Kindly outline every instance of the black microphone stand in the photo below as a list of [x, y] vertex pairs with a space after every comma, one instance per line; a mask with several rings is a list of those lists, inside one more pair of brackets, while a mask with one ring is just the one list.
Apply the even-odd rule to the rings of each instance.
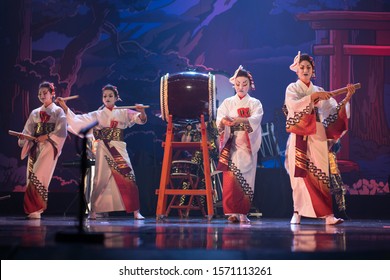
[[83, 135], [82, 147], [81, 156], [81, 181], [79, 187], [79, 202], [78, 223], [78, 227], [77, 233], [65, 232], [60, 232], [56, 234], [56, 241], [63, 242], [71, 242], [94, 243], [103, 243], [104, 239], [104, 234], [98, 233], [85, 232], [84, 227], [84, 217], [86, 209], [86, 204], [84, 199], [85, 179], [88, 167], [89, 167], [87, 155], [87, 138], [86, 136], [87, 132], [98, 124], [97, 120], [86, 127], [82, 129], [79, 133]]

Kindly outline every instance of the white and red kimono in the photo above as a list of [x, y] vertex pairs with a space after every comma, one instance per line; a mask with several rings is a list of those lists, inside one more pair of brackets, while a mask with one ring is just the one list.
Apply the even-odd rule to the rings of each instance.
[[47, 141], [35, 143], [34, 141], [24, 140], [18, 139], [19, 147], [23, 147], [21, 157], [23, 160], [28, 154], [27, 179], [27, 186], [24, 198], [24, 210], [26, 214], [41, 214], [47, 207], [49, 185], [59, 156], [60, 156], [67, 134], [66, 117], [61, 107], [51, 103], [48, 107], [42, 106], [32, 111], [24, 126], [23, 133], [32, 136], [37, 136], [49, 134], [49, 138]]
[[74, 114], [69, 108], [66, 117], [69, 125], [68, 130], [73, 133], [77, 134], [80, 130], [92, 123], [97, 121], [98, 123], [94, 129], [95, 139], [98, 139], [96, 149], [95, 173], [91, 198], [91, 211], [98, 213], [117, 211], [125, 211], [129, 213], [139, 210], [140, 206], [139, 201], [139, 193], [138, 188], [135, 182], [135, 175], [126, 148], [127, 144], [123, 139], [123, 130], [136, 124], [145, 124], [139, 117], [140, 113], [136, 111], [125, 109], [115, 109], [111, 110], [105, 107], [103, 109], [80, 115]]
[[[260, 148], [262, 139], [261, 122], [263, 114], [263, 109], [260, 101], [247, 95], [241, 99], [236, 93], [236, 95], [225, 99], [219, 107], [217, 111], [217, 115], [216, 126], [224, 128], [220, 130], [220, 153], [219, 168], [221, 164], [227, 167], [223, 170], [223, 207], [225, 215], [236, 214], [248, 214], [253, 200], [257, 162], [257, 153]], [[244, 117], [248, 119], [249, 124], [238, 126], [233, 129], [228, 126], [222, 127], [221, 120], [227, 116], [231, 118]]]
[[286, 90], [285, 102], [287, 118], [286, 125], [287, 132], [290, 133], [286, 148], [286, 155], [285, 166], [290, 178], [291, 185], [293, 192], [294, 211], [303, 216], [315, 218], [322, 217], [333, 214], [332, 205], [332, 197], [330, 192], [329, 181], [328, 139], [338, 139], [348, 130], [349, 107], [349, 103], [345, 104], [341, 101], [339, 105], [335, 99], [323, 100], [315, 103], [311, 101], [310, 95], [323, 89], [312, 84], [308, 86], [300, 80], [289, 85]]

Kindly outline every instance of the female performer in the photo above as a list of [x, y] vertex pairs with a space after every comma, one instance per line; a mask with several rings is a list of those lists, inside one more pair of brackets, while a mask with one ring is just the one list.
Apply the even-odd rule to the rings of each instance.
[[19, 136], [18, 145], [23, 148], [21, 158], [24, 159], [28, 154], [27, 179], [27, 186], [24, 198], [24, 210], [30, 219], [40, 219], [42, 214], [47, 207], [48, 195], [48, 189], [58, 158], [60, 155], [67, 135], [66, 118], [62, 109], [52, 102], [55, 96], [55, 89], [53, 83], [45, 81], [39, 85], [38, 98], [43, 105], [32, 111], [25, 125], [22, 133], [26, 135], [34, 136], [36, 140], [30, 141], [23, 136]]
[[61, 97], [56, 100], [65, 112], [69, 127], [69, 131], [77, 133], [90, 124], [96, 122], [97, 124], [93, 131], [94, 136], [97, 141], [95, 167], [95, 174], [91, 199], [91, 210], [89, 214], [89, 219], [96, 219], [98, 213], [105, 213], [115, 211], [125, 211], [128, 213], [134, 212], [134, 219], [144, 219], [140, 212], [139, 193], [135, 180], [135, 175], [126, 148], [126, 144], [123, 133], [124, 129], [131, 127], [135, 124], [144, 125], [148, 119], [143, 105], [136, 105], [136, 111], [128, 109], [115, 109], [116, 100], [120, 100], [118, 91], [116, 86], [108, 84], [102, 88], [102, 99], [105, 106], [101, 109], [85, 114], [78, 115], [73, 113], [67, 106]]
[[263, 114], [263, 110], [261, 102], [248, 94], [248, 91], [255, 88], [253, 79], [251, 74], [241, 66], [236, 71], [230, 81], [234, 86], [236, 93], [234, 96], [225, 99], [219, 107], [217, 111], [217, 118], [216, 123], [220, 136], [220, 154], [218, 170], [223, 171], [223, 207], [225, 215], [229, 215], [228, 222], [249, 222], [247, 215], [250, 209], [254, 194], [255, 179], [257, 164], [257, 154], [260, 147], [262, 138], [261, 129], [261, 122]]
[[348, 92], [344, 100], [337, 104], [336, 100], [332, 98], [330, 93], [315, 85], [311, 82], [311, 78], [315, 76], [315, 67], [313, 58], [307, 54], [303, 54], [299, 52], [289, 69], [297, 73], [298, 81], [287, 86], [285, 97], [285, 112], [287, 116], [286, 128], [290, 135], [287, 143], [285, 164], [290, 180], [293, 192], [294, 213], [290, 223], [299, 224], [302, 216], [316, 218], [324, 218], [326, 224], [340, 224], [344, 220], [334, 217], [332, 206], [332, 197], [330, 192], [329, 181], [328, 139], [338, 139], [347, 131], [349, 112], [349, 101], [355, 90], [352, 84], [347, 85]]

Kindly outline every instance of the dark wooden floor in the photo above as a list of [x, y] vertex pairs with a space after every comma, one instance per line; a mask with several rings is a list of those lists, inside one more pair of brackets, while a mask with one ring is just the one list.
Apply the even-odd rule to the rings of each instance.
[[1, 216], [0, 221], [0, 259], [56, 259], [63, 260], [86, 259], [112, 259], [116, 260], [127, 259], [180, 259], [184, 260], [219, 259], [241, 260], [254, 259], [390, 259], [390, 220], [349, 220], [338, 226], [325, 226], [322, 220], [310, 219], [303, 219], [301, 225], [290, 225], [288, 219], [253, 218], [251, 224], [229, 224], [224, 218], [216, 218], [209, 221], [200, 217], [181, 219], [172, 216], [158, 222], [153, 216], [139, 222], [128, 216], [110, 217], [93, 221], [85, 220], [82, 229], [76, 217], [45, 216], [40, 220], [28, 220], [23, 216]]

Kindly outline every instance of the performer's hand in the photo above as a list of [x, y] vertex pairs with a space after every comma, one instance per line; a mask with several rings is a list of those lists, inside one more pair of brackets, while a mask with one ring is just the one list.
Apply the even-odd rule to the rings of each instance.
[[326, 100], [330, 99], [332, 95], [331, 96], [330, 92], [324, 91], [325, 92], [320, 92], [319, 96], [320, 100]]
[[227, 116], [225, 116], [221, 121], [223, 125], [230, 126], [234, 126], [235, 122], [234, 124], [234, 120]]
[[135, 104], [136, 108], [135, 109], [139, 112], [141, 113], [140, 116], [141, 121], [144, 122], [146, 121], [147, 117], [145, 112], [145, 108], [143, 104]]
[[331, 94], [330, 93], [325, 91], [320, 91], [322, 92], [316, 92], [310, 96], [312, 96], [312, 101], [319, 100], [327, 100], [331, 98]]
[[66, 114], [68, 110], [68, 106], [66, 105], [66, 101], [64, 101], [62, 97], [57, 97], [55, 101], [56, 104], [57, 102], [59, 106], [63, 109]]
[[41, 135], [35, 138], [37, 139], [33, 140], [38, 143], [39, 142], [43, 142], [47, 140], [48, 140], [49, 136], [48, 138], [48, 135]]
[[24, 135], [18, 135], [18, 138], [21, 140], [25, 140], [26, 139]]
[[244, 117], [238, 117], [233, 119], [233, 124], [235, 125], [239, 125], [243, 123], [246, 124], [248, 123], [248, 119]]
[[345, 102], [349, 102], [349, 101], [354, 93], [355, 93], [356, 90], [354, 86], [352, 85], [354, 84], [347, 84], [347, 94], [345, 99], [344, 100]]
[[143, 104], [135, 104], [136, 109], [135, 107], [135, 109], [140, 112], [145, 112], [145, 108]]

